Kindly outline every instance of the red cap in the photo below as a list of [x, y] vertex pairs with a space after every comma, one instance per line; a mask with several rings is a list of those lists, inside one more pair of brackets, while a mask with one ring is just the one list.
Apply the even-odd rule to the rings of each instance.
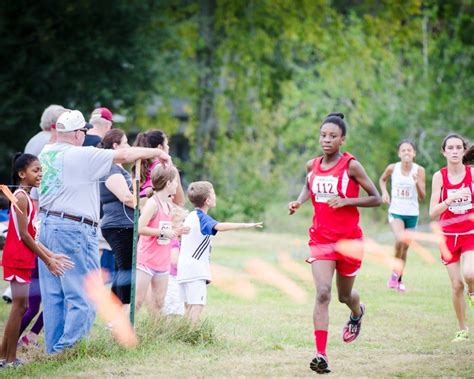
[[113, 122], [113, 115], [111, 111], [108, 108], [104, 107], [99, 107], [101, 108], [97, 108], [92, 112], [90, 120], [92, 120], [98, 118], [102, 118], [111, 122]]

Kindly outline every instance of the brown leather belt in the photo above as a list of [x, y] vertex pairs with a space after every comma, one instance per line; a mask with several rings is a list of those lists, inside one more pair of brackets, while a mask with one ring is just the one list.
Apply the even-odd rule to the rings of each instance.
[[71, 220], [78, 222], [84, 223], [91, 226], [96, 227], [98, 226], [98, 223], [84, 217], [71, 215], [63, 212], [52, 211], [42, 208], [40, 208], [40, 213], [43, 213], [47, 215], [51, 215]]

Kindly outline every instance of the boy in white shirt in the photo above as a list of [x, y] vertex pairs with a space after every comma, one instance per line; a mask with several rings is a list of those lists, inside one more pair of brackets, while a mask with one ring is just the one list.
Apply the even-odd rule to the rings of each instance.
[[226, 231], [239, 229], [258, 228], [262, 228], [264, 223], [227, 223], [219, 222], [215, 220], [207, 214], [208, 210], [216, 206], [216, 195], [211, 183], [206, 181], [198, 181], [190, 184], [187, 192], [189, 200], [196, 208], [186, 218], [184, 225], [190, 227], [190, 233], [182, 236], [180, 256], [178, 262], [178, 270], [177, 281], [180, 287], [181, 296], [185, 304], [186, 312], [186, 316], [194, 323], [198, 320], [202, 312], [207, 299], [207, 285], [211, 282], [210, 263], [211, 244], [210, 237], [220, 231]]

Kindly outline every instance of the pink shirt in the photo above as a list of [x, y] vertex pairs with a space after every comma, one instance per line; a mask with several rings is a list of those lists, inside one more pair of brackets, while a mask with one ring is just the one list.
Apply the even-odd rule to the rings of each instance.
[[146, 196], [146, 189], [152, 187], [151, 174], [154, 168], [159, 164], [159, 160], [156, 160], [151, 163], [147, 170], [145, 183], [143, 183], [140, 189], [140, 196], [142, 197]]
[[[177, 265], [171, 263], [170, 266], [170, 275], [172, 276], [176, 276], [177, 274]], [[171, 241], [171, 249], [180, 249], [180, 241], [176, 239]]]
[[[150, 236], [140, 235], [137, 247], [137, 265], [143, 266], [159, 272], [167, 272], [170, 270], [171, 252], [171, 241], [163, 236], [158, 237], [154, 236]], [[156, 194], [147, 201], [155, 201], [157, 205], [157, 210], [147, 225], [148, 227], [160, 229], [161, 231], [171, 229], [171, 213], [165, 214], [156, 196]]]

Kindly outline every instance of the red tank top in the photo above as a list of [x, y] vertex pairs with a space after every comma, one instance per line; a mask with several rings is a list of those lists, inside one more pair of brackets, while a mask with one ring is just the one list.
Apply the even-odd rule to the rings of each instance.
[[362, 231], [359, 225], [359, 213], [357, 207], [353, 206], [346, 206], [339, 208], [330, 208], [326, 203], [331, 197], [338, 196], [342, 198], [355, 198], [359, 196], [359, 184], [348, 176], [348, 167], [351, 160], [356, 159], [350, 154], [345, 152], [336, 164], [331, 168], [327, 170], [322, 169], [321, 165], [323, 157], [318, 157], [313, 160], [312, 170], [308, 175], [308, 184], [314, 209], [313, 224], [310, 230], [310, 236], [316, 240], [322, 238], [327, 240], [336, 241], [345, 238], [354, 239], [362, 237]]
[[463, 198], [455, 201], [440, 215], [440, 220], [443, 232], [448, 233], [464, 233], [474, 231], [474, 222], [472, 218], [474, 214], [473, 199], [473, 189], [471, 169], [469, 165], [465, 165], [465, 176], [461, 182], [457, 184], [452, 184], [449, 180], [447, 167], [442, 168], [440, 172], [442, 176], [442, 188], [439, 202], [444, 201], [450, 194], [453, 191], [459, 190], [460, 188], [465, 187], [470, 189], [470, 194]]
[[[8, 230], [7, 236], [5, 242], [2, 259], [2, 265], [6, 267], [22, 269], [31, 269], [35, 268], [35, 262], [36, 254], [27, 247], [21, 239], [19, 231], [16, 208], [12, 204], [10, 211]], [[22, 192], [27, 196], [28, 204], [28, 232], [34, 239], [36, 236], [36, 230], [34, 226], [34, 222], [36, 211], [32, 201], [28, 193], [27, 193], [22, 189], [17, 189], [14, 193]]]

